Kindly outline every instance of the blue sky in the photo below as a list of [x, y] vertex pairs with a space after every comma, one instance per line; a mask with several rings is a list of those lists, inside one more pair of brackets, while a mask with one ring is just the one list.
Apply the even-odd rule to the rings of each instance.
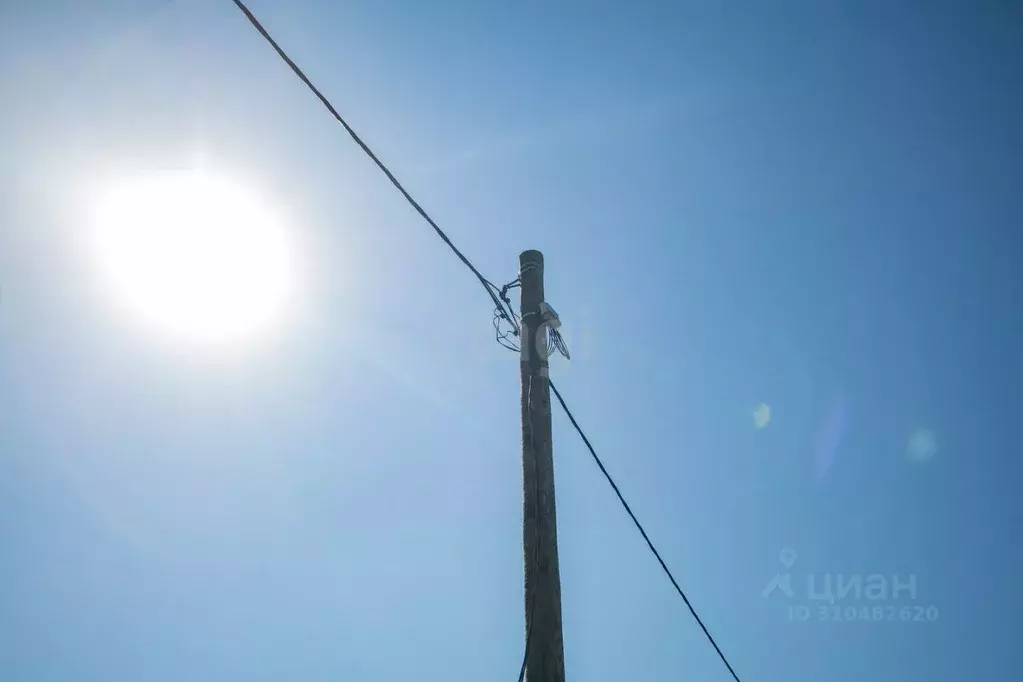
[[[521, 249], [544, 251], [548, 297], [562, 316], [574, 360], [554, 362], [551, 374], [743, 680], [955, 680], [1010, 678], [1020, 665], [1018, 502], [1023, 327], [1019, 308], [1023, 171], [1023, 15], [1013, 2], [542, 3], [251, 1], [252, 9], [490, 279], [512, 280]], [[517, 676], [523, 632], [517, 358], [493, 343], [487, 297], [248, 25], [230, 2], [7, 3], [0, 11], [0, 286], [0, 672], [4, 680], [498, 680]], [[181, 168], [200, 158], [261, 188], [288, 208], [308, 256], [308, 287], [295, 320], [270, 341], [226, 358], [153, 341], [94, 292], [79, 249], [81, 188], [107, 168]], [[663, 576], [563, 415], [554, 418], [567, 674], [572, 680], [726, 680], [728, 675]], [[836, 607], [934, 608], [934, 622], [838, 622], [805, 587], [836, 575], [915, 577], [916, 591], [874, 602], [847, 595]], [[793, 596], [761, 594], [791, 547]], [[911, 433], [930, 431], [938, 448], [925, 462], [907, 456]], [[754, 428], [753, 408], [770, 405], [770, 424]]]

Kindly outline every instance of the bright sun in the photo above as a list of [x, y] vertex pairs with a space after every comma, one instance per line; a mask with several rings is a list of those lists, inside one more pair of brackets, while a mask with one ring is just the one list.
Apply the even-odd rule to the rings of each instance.
[[237, 340], [267, 328], [284, 310], [294, 286], [294, 253], [288, 232], [259, 197], [224, 178], [198, 171], [153, 174], [114, 184], [96, 199], [92, 221], [92, 245], [103, 279], [119, 302], [149, 324], [184, 340], [205, 343], [220, 343]]

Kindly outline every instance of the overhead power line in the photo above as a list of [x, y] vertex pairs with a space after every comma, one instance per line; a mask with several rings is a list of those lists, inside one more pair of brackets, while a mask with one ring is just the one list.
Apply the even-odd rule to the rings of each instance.
[[346, 121], [330, 102], [310, 80], [296, 63], [292, 60], [263, 26], [245, 4], [238, 0], [232, 0], [236, 6], [297, 76], [342, 126], [354, 141], [385, 175], [391, 183], [428, 224], [459, 259], [478, 279], [498, 309], [502, 311], [502, 316], [508, 315], [501, 301], [491, 289], [488, 281], [466, 256], [458, 249], [446, 234], [404, 187], [396, 177]]
[[[406, 200], [429, 225], [466, 267], [475, 275], [493, 302], [500, 317], [505, 318], [518, 332], [518, 328], [513, 309], [505, 307], [504, 292], [495, 293], [496, 286], [491, 283], [453, 243], [445, 233], [403, 186], [394, 175], [346, 121], [329, 101], [278, 44], [241, 0], [232, 0], [237, 7], [291, 69], [341, 125], [367, 156], [371, 159]], [[617, 497], [666, 575], [735, 681], [741, 682], [736, 672], [702, 620], [626, 500], [553, 382], [548, 381], [550, 388], [573, 426], [580, 436], [598, 467], [612, 488]], [[527, 648], [529, 639], [527, 623]]]
[[666, 575], [683, 601], [735, 681], [740, 682], [739, 678], [725, 655], [705, 625], [646, 532], [644, 528], [621, 493], [619, 488], [575, 418], [553, 381], [548, 380], [548, 384], [571, 423], [580, 436], [598, 467], [612, 488], [617, 497]]

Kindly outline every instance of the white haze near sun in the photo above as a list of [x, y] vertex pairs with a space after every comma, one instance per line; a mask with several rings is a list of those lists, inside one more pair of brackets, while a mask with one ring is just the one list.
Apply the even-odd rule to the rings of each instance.
[[205, 171], [153, 172], [105, 183], [92, 199], [89, 246], [106, 294], [129, 314], [155, 331], [183, 342], [211, 345], [234, 344], [269, 330], [282, 316], [296, 290], [295, 238], [273, 207], [254, 192], [224, 176]]

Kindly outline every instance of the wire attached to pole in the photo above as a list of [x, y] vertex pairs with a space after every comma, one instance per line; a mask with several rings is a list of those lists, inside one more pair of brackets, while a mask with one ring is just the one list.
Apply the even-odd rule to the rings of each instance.
[[[429, 225], [459, 259], [477, 278], [493, 302], [499, 319], [507, 320], [516, 330], [515, 335], [521, 338], [520, 325], [507, 298], [505, 289], [495, 294], [497, 287], [487, 280], [409, 193], [393, 174], [351, 127], [328, 100], [277, 43], [241, 0], [231, 0], [282, 59], [343, 127], [360, 148], [376, 165], [406, 200]], [[740, 680], [731, 665], [699, 616], [621, 493], [616, 483], [608, 472], [554, 384], [548, 378], [548, 385], [628, 514], [669, 579], [736, 682]], [[532, 623], [527, 623], [526, 652], [520, 677], [522, 682], [529, 649], [529, 631]], [[523, 271], [539, 266], [528, 264]], [[532, 621], [531, 608], [528, 620]]]
[[235, 5], [296, 75], [319, 100], [329, 112], [343, 127], [357, 145], [376, 165], [405, 199], [430, 226], [456, 256], [476, 277], [486, 290], [503, 317], [510, 318], [502, 303], [491, 290], [488, 281], [472, 263], [454, 244], [446, 234], [404, 187], [389, 169], [346, 121], [331, 103], [310, 80], [302, 70], [278, 44], [243, 2], [239, 0], [233, 0]]

